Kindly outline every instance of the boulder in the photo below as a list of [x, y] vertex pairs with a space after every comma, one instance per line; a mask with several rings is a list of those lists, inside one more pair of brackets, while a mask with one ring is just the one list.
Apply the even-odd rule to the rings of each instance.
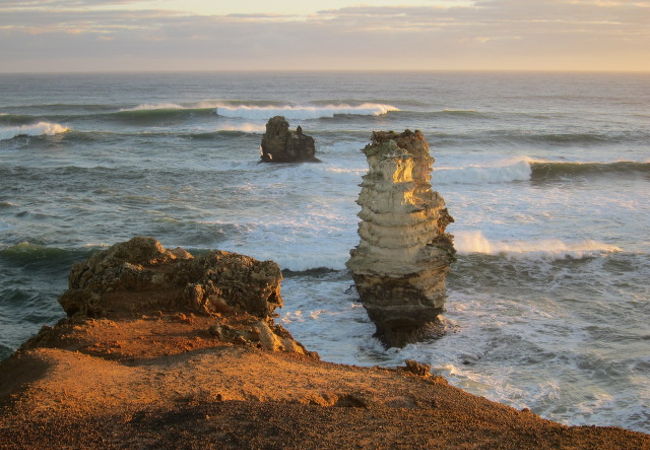
[[[138, 329], [161, 328], [168, 332], [172, 328], [184, 328], [181, 332], [172, 332], [168, 337], [157, 336], [160, 330], [153, 332], [156, 337], [151, 348], [145, 348], [144, 341], [128, 345], [122, 342], [120, 351], [111, 348], [111, 355], [150, 353], [167, 354], [187, 348], [199, 348], [212, 345], [213, 341], [229, 344], [250, 346], [267, 350], [306, 354], [318, 358], [315, 353], [306, 351], [282, 326], [274, 323], [274, 310], [282, 305], [283, 301], [280, 293], [282, 276], [279, 266], [271, 261], [260, 261], [244, 255], [222, 251], [210, 251], [195, 257], [181, 248], [168, 250], [152, 237], [136, 237], [126, 242], [118, 243], [106, 250], [98, 252], [86, 261], [73, 265], [69, 277], [69, 289], [58, 299], [69, 318], [52, 329], [48, 328], [24, 345], [30, 347], [57, 340], [70, 326], [117, 321], [134, 324]], [[161, 325], [151, 324], [150, 318], [157, 318]]]
[[370, 144], [363, 149], [369, 164], [369, 171], [363, 178], [362, 189], [357, 202], [361, 207], [359, 229], [360, 243], [351, 253], [347, 266], [352, 273], [361, 301], [377, 327], [377, 336], [388, 346], [399, 346], [421, 339], [432, 331], [438, 335], [440, 331], [431, 328], [443, 326], [436, 318], [443, 312], [446, 295], [446, 276], [455, 256], [452, 236], [444, 231], [446, 226], [453, 221], [441, 196], [432, 190], [430, 182], [433, 159], [429, 153], [429, 147], [421, 132], [407, 130], [400, 134], [392, 132], [373, 132]]
[[266, 131], [262, 138], [261, 145], [261, 162], [320, 162], [315, 156], [315, 148], [314, 139], [310, 136], [303, 134], [302, 129], [299, 125], [295, 131], [289, 130], [289, 124], [283, 116], [275, 116], [268, 121], [266, 125]]
[[86, 261], [74, 265], [69, 276], [69, 289], [58, 299], [68, 316], [81, 315], [92, 317], [101, 317], [118, 314], [146, 313], [158, 310], [204, 314], [225, 313], [245, 313], [264, 319], [270, 316], [275, 308], [283, 305], [280, 292], [282, 276], [279, 266], [271, 261], [258, 261], [250, 257], [224, 251], [211, 251], [195, 258], [183, 249], [168, 250], [152, 237], [136, 237], [127, 242], [116, 244], [106, 250], [98, 252]]

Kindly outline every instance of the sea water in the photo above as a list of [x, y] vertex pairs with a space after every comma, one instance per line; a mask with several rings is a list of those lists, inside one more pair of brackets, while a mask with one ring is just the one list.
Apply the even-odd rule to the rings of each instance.
[[[278, 319], [297, 339], [329, 361], [361, 365], [401, 365], [406, 358], [431, 364], [434, 371], [467, 391], [568, 424], [615, 425], [650, 433], [650, 75], [467, 73], [194, 73], [180, 74], [0, 75], [0, 358], [6, 357], [42, 325], [52, 324], [64, 316], [56, 297], [65, 289], [70, 266], [102, 248], [137, 235], [152, 235], [168, 247], [230, 250], [278, 262], [285, 271], [283, 290], [285, 305]], [[368, 166], [361, 151], [373, 130], [399, 130], [422, 129], [436, 158], [432, 183], [445, 199], [456, 222], [450, 226], [459, 254], [450, 274], [446, 317], [452, 332], [440, 339], [386, 350], [372, 336], [374, 328], [360, 303], [344, 263], [357, 242], [359, 183]], [[267, 118], [281, 114], [315, 138], [320, 164], [259, 164], [259, 145]]]

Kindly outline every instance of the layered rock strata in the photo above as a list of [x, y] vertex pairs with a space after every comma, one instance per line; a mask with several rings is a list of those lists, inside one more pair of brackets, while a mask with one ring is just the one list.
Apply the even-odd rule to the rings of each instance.
[[373, 132], [370, 143], [363, 150], [368, 159], [369, 171], [363, 178], [362, 189], [357, 202], [361, 206], [359, 230], [360, 243], [351, 253], [347, 266], [351, 270], [357, 290], [369, 316], [377, 325], [377, 334], [388, 346], [400, 346], [424, 337], [436, 322], [438, 315], [443, 311], [446, 295], [445, 279], [455, 255], [452, 236], [444, 230], [453, 219], [448, 212], [443, 198], [431, 188], [431, 171], [434, 160], [429, 153], [429, 146], [421, 132], [407, 130], [400, 134], [392, 132]]
[[295, 131], [289, 130], [289, 124], [285, 118], [281, 116], [275, 116], [268, 121], [266, 125], [266, 131], [262, 138], [261, 145], [261, 162], [320, 162], [315, 156], [315, 145], [313, 137], [303, 134], [302, 129], [299, 125]]

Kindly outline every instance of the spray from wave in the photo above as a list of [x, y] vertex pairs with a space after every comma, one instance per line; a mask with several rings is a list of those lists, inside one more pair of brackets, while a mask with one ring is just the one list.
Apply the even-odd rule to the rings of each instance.
[[0, 127], [0, 140], [6, 140], [14, 138], [18, 136], [29, 136], [52, 135], [68, 132], [69, 128], [59, 124], [47, 122], [39, 122], [35, 124], [10, 127]]
[[586, 256], [604, 253], [621, 252], [622, 248], [592, 240], [586, 240], [573, 243], [568, 243], [558, 239], [547, 239], [535, 241], [492, 241], [486, 238], [481, 231], [460, 231], [454, 233], [454, 240], [457, 251], [462, 254], [479, 253], [494, 255], [533, 255], [557, 257], [575, 257], [580, 258]]

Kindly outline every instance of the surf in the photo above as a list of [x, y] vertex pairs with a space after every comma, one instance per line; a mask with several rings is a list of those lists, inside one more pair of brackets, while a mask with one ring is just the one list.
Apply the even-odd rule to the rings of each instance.
[[57, 123], [45, 122], [39, 122], [34, 124], [8, 127], [0, 127], [0, 140], [9, 140], [21, 136], [40, 136], [44, 135], [51, 136], [68, 132], [70, 129], [63, 125]]
[[348, 104], [328, 105], [319, 106], [305, 105], [264, 106], [250, 105], [222, 105], [217, 107], [215, 111], [219, 116], [232, 118], [265, 120], [278, 115], [284, 116], [287, 120], [304, 120], [309, 119], [332, 118], [339, 115], [370, 116], [380, 116], [392, 111], [399, 111], [399, 108], [392, 105], [369, 103], [365, 103], [354, 106]]

